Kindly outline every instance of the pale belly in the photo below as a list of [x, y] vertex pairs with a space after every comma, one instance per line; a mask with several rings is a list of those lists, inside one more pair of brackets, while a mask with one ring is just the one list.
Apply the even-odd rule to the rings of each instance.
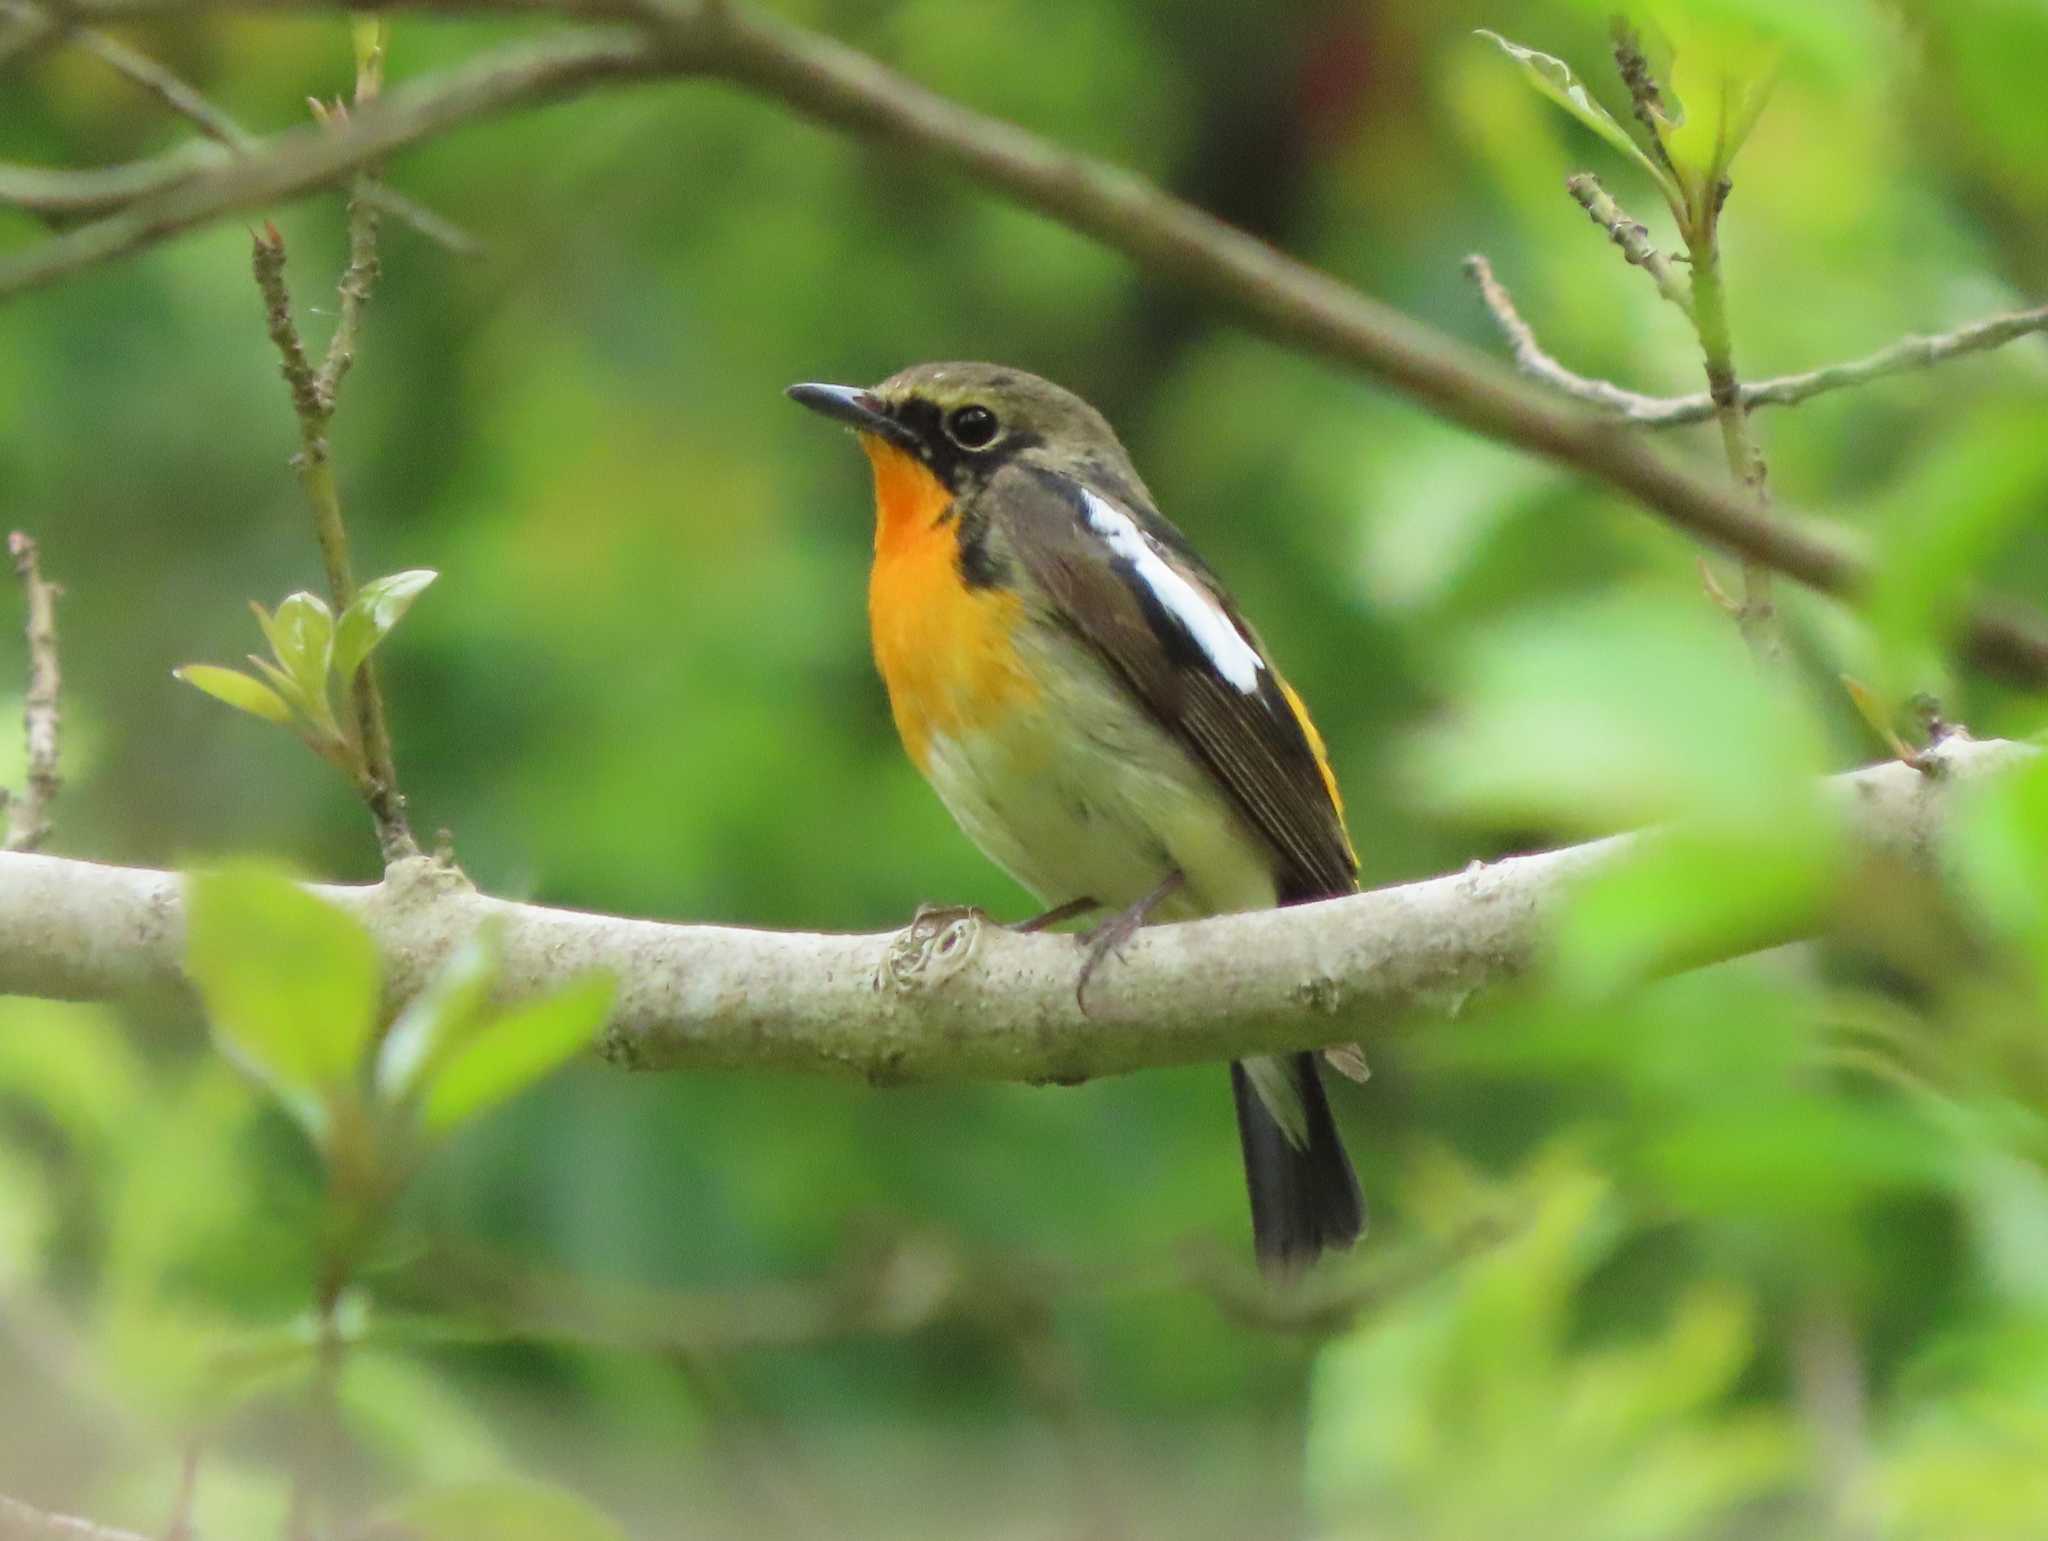
[[1054, 692], [1005, 715], [1000, 724], [932, 738], [924, 773], [957, 821], [979, 848], [1050, 907], [1085, 895], [1110, 908], [1125, 908], [1147, 895], [1177, 868], [1186, 878], [1185, 888], [1160, 905], [1154, 917], [1168, 919], [1272, 906], [1276, 901], [1272, 856], [1205, 769], [1162, 729], [1135, 714], [1093, 655], [1067, 656], [1057, 668], [1033, 670], [1035, 677], [1065, 682]]

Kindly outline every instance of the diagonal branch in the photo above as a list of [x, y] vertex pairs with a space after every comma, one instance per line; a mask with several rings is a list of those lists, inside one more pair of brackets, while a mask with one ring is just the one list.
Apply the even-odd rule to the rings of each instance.
[[[777, 933], [606, 917], [509, 902], [476, 893], [458, 873], [423, 857], [395, 864], [377, 886], [315, 889], [368, 924], [385, 959], [391, 999], [407, 997], [489, 917], [502, 923], [507, 992], [530, 995], [592, 967], [610, 969], [621, 985], [602, 1049], [619, 1066], [647, 1069], [778, 1069], [865, 1077], [878, 1083], [937, 1078], [1059, 1081], [1285, 1050], [1351, 1038], [1419, 1013], [1452, 1014], [1471, 996], [1525, 971], [1551, 919], [1576, 882], [1640, 850], [1653, 833], [1623, 836], [1322, 903], [1145, 929], [1092, 986], [1085, 1014], [1073, 989], [1079, 957], [1073, 937], [1017, 934], [964, 915], [925, 915], [902, 933], [862, 936]], [[0, 992], [87, 1000], [183, 989], [183, 879], [173, 873], [0, 853]], [[1951, 735], [1926, 753], [1923, 770], [1892, 762], [1828, 781], [1828, 805], [1863, 845], [1925, 866], [1955, 786], [2033, 757], [2030, 746]], [[1757, 948], [1791, 939], [1799, 923], [1774, 922], [1746, 940]]]
[[109, 35], [92, 29], [81, 29], [73, 34], [78, 43], [118, 74], [159, 99], [171, 111], [188, 120], [202, 135], [234, 152], [244, 153], [256, 142], [225, 113], [184, 80], [157, 61]]
[[[455, 0], [441, 8], [592, 14], [640, 11], [647, 30], [573, 32], [487, 54], [465, 66], [393, 90], [335, 131], [282, 133], [245, 161], [200, 172], [100, 219], [0, 261], [0, 299], [205, 223], [326, 187], [415, 143], [492, 113], [554, 100], [605, 84], [662, 76], [725, 79], [834, 127], [872, 139], [966, 177], [1132, 258], [1146, 271], [1189, 285], [1280, 343], [1363, 371], [1450, 421], [1604, 482], [1697, 537], [1835, 595], [1854, 597], [1871, 575], [1860, 546], [1842, 532], [1759, 512], [1740, 491], [1665, 458], [1612, 424], [1521, 380], [1479, 351], [1358, 292], [1124, 171], [943, 99], [842, 44], [733, 4], [682, 8], [623, 0]], [[1969, 655], [1983, 667], [2031, 683], [2048, 682], [2048, 629], [2032, 617], [1980, 605], [1964, 625]], [[87, 0], [79, 9], [89, 18], [201, 9], [189, 0]], [[332, 10], [327, 0], [268, 0], [255, 8]]]

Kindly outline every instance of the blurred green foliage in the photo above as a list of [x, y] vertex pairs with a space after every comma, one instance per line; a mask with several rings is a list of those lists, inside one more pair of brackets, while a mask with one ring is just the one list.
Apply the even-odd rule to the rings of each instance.
[[[360, 570], [443, 575], [380, 652], [400, 766], [422, 836], [443, 825], [485, 889], [564, 905], [766, 927], [889, 928], [928, 898], [1023, 910], [902, 761], [864, 648], [867, 493], [860, 458], [779, 400], [792, 379], [873, 380], [922, 357], [1000, 357], [1076, 387], [1116, 421], [1161, 502], [1230, 582], [1321, 719], [1375, 883], [1669, 816], [1694, 822], [1584, 892], [1530, 985], [1368, 1048], [1374, 1080], [1336, 1095], [1376, 1213], [1358, 1280], [1505, 1212], [1500, 1239], [1379, 1295], [1334, 1337], [1260, 1330], [1186, 1280], [1190, 1232], [1243, 1248], [1243, 1202], [1220, 1069], [1077, 1087], [867, 1088], [763, 1076], [633, 1078], [585, 1065], [457, 1132], [407, 1187], [338, 1311], [343, 1481], [394, 1533], [630, 1535], [2023, 1538], [2048, 1503], [2048, 769], [1970, 797], [1941, 881], [1841, 851], [1811, 810], [1810, 777], [1881, 753], [1838, 676], [1895, 710], [1924, 690], [1981, 736], [2038, 732], [2041, 704], [1956, 669], [1951, 628], [1965, 590], [2048, 594], [2048, 350], [2038, 341], [1754, 418], [1781, 497], [1864, 532], [1885, 576], [1857, 614], [1781, 586], [1792, 664], [1766, 684], [1700, 588], [1693, 547], [1637, 510], [1239, 331], [1071, 234], [727, 90], [665, 84], [474, 127], [401, 157], [393, 182], [482, 237], [485, 261], [453, 259], [396, 224], [332, 440]], [[1559, 358], [1646, 391], [1700, 388], [1692, 331], [1561, 192], [1585, 168], [1673, 249], [1651, 178], [1534, 92], [1477, 27], [1558, 56], [1620, 123], [1630, 106], [1606, 59], [1607, 1], [1285, 4], [796, 0], [778, 7], [977, 105], [1118, 161], [1466, 339], [1498, 346], [1458, 267], [1481, 248]], [[158, 865], [261, 851], [324, 877], [372, 877], [377, 848], [349, 789], [272, 728], [176, 685], [173, 666], [245, 651], [248, 600], [314, 585], [319, 566], [288, 460], [297, 438], [238, 227], [191, 236], [0, 309], [0, 519], [36, 534], [63, 600], [67, 780], [55, 850]], [[277, 1534], [304, 1421], [331, 1177], [277, 1102], [231, 1068], [184, 1008], [4, 1002], [0, 1033], [0, 1492], [152, 1529], [196, 1437], [202, 1534]], [[2048, 294], [2048, 11], [2012, 0], [1696, 0], [1644, 18], [1654, 63], [1775, 57], [1779, 84], [1737, 162], [1722, 238], [1738, 366], [1753, 378], [1842, 359]], [[360, 1095], [365, 956], [311, 909], [302, 939], [249, 942], [269, 903], [196, 938], [218, 1034], [312, 1122], [336, 1087]], [[408, 1313], [381, 1292], [421, 1245], [475, 1248], [507, 1283], [565, 1275], [751, 1324], [752, 1349], [635, 1345], [599, 1321]], [[133, 33], [253, 128], [287, 125], [351, 78], [344, 20], [251, 15]], [[187, 131], [81, 50], [57, 49], [0, 77], [0, 156], [82, 166], [150, 154]], [[908, 1234], [1012, 1286], [1005, 1309], [920, 1316], [932, 1280], [893, 1274], [848, 1308], [865, 1237]], [[325, 337], [344, 248], [337, 199], [279, 212], [310, 343]], [[534, 26], [405, 16], [392, 27], [394, 81]], [[1830, 939], [1663, 979], [1665, 969], [1820, 913]], [[421, 1008], [463, 1016], [488, 961]], [[1669, 446], [1718, 465], [1710, 427]], [[40, 233], [0, 212], [0, 244]]]

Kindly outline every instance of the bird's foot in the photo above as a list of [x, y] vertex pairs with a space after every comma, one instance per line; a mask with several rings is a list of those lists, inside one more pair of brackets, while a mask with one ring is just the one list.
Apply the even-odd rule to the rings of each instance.
[[1076, 1002], [1083, 1014], [1087, 1012], [1086, 991], [1090, 981], [1104, 960], [1127, 943], [1144, 924], [1154, 910], [1185, 883], [1185, 875], [1176, 868], [1152, 890], [1135, 903], [1076, 937], [1087, 951], [1076, 984]]

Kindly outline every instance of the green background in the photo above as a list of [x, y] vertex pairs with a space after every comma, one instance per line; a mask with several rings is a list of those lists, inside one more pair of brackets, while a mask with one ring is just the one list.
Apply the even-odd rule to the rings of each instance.
[[[900, 755], [865, 647], [866, 470], [852, 444], [780, 399], [791, 380], [872, 381], [921, 358], [994, 358], [1053, 376], [1106, 411], [1160, 500], [1254, 616], [1328, 738], [1369, 882], [1389, 883], [1685, 812], [1704, 833], [1576, 906], [1539, 981], [1507, 998], [1367, 1044], [1373, 1080], [1334, 1092], [1376, 1223], [1335, 1284], [1387, 1281], [1364, 1311], [1305, 1332], [1247, 1324], [1244, 1202], [1220, 1067], [1045, 1089], [572, 1070], [441, 1152], [404, 1202], [404, 1237], [462, 1250], [491, 1287], [580, 1279], [577, 1321], [502, 1332], [454, 1286], [424, 1314], [369, 1287], [376, 1336], [348, 1367], [353, 1492], [365, 1502], [511, 1472], [575, 1489], [643, 1536], [2022, 1537], [2048, 1515], [2048, 793], [2038, 776], [1971, 813], [1942, 889], [1835, 851], [1800, 799], [1806, 777], [1882, 756], [1837, 680], [1848, 672], [1893, 703], [1926, 689], [1982, 737], [2038, 731], [2041, 702], [1952, 669], [1955, 600], [1976, 581], [2038, 603], [2048, 584], [2048, 352], [2039, 340], [1755, 418], [1781, 499], [1863, 531], [1890, 577], [1860, 614], [1781, 588], [1791, 662], [1767, 683], [1701, 591], [1693, 545], [1625, 502], [1267, 342], [1077, 236], [727, 87], [642, 85], [467, 129], [400, 157], [390, 178], [488, 245], [472, 262], [386, 223], [383, 277], [332, 439], [361, 572], [441, 572], [380, 657], [413, 815], [491, 893], [628, 914], [765, 927], [885, 930], [931, 899], [1021, 914], [1030, 902], [972, 850]], [[1701, 388], [1689, 330], [1561, 190], [1588, 167], [1669, 247], [1646, 183], [1527, 86], [1475, 26], [1566, 56], [1617, 111], [1601, 7], [1568, 4], [851, 0], [778, 6], [949, 95], [1115, 161], [1459, 337], [1499, 349], [1459, 263], [1484, 250], [1549, 348], [1574, 367], [1657, 393]], [[235, 221], [0, 306], [0, 521], [35, 532], [62, 600], [66, 785], [52, 851], [153, 866], [264, 852], [322, 879], [374, 879], [376, 845], [344, 782], [281, 733], [174, 683], [176, 664], [236, 660], [259, 640], [245, 604], [318, 584], [289, 411]], [[277, 1533], [294, 1355], [227, 1376], [306, 1311], [321, 1179], [294, 1128], [216, 1054], [190, 1011], [2, 1002], [0, 1033], [0, 1492], [147, 1528], [163, 1513], [184, 1441], [201, 1430], [204, 1534]], [[1775, 7], [1699, 0], [1669, 22], [1684, 60], [1776, 32], [1784, 79], [1738, 165], [1724, 230], [1738, 365], [1756, 378], [1846, 358], [2048, 294], [2048, 9], [2028, 0]], [[350, 80], [341, 20], [263, 16], [168, 22], [132, 35], [256, 130], [289, 126]], [[88, 55], [61, 49], [0, 75], [0, 156], [70, 166], [135, 159], [190, 132]], [[1822, 902], [1836, 938], [1654, 984], [1650, 965], [1740, 932], [1740, 916]], [[307, 334], [324, 339], [345, 242], [337, 197], [278, 212]], [[401, 15], [390, 69], [405, 80], [541, 26]], [[825, 1297], [846, 1319], [762, 1344]], [[1710, 427], [1673, 434], [1668, 449], [1719, 466]], [[0, 210], [0, 249], [41, 232]]]

